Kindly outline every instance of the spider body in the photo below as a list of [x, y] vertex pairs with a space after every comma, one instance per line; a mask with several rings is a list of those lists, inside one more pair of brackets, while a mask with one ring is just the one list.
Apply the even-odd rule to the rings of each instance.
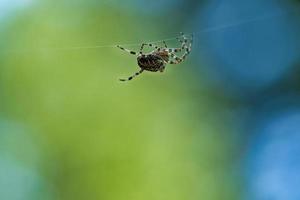
[[163, 72], [165, 68], [166, 64], [167, 61], [168, 63], [169, 57], [166, 51], [161, 51], [159, 52], [154, 52], [151, 54], [141, 55], [137, 57], [137, 61], [140, 68], [143, 70], [154, 72], [161, 71], [159, 72]]
[[[120, 46], [116, 46], [122, 50], [127, 52], [133, 55], [137, 55], [137, 62], [139, 67], [141, 68], [139, 72], [137, 72], [133, 75], [126, 79], [120, 79], [120, 81], [128, 81], [139, 75], [144, 71], [158, 72], [163, 72], [167, 64], [178, 64], [185, 60], [185, 59], [189, 53], [190, 53], [193, 39], [193, 35], [191, 38], [187, 38], [182, 32], [180, 37], [177, 38], [180, 43], [181, 41], [181, 47], [179, 48], [168, 48], [166, 43], [167, 42], [163, 41], [164, 45], [164, 47], [158, 47], [150, 43], [149, 44], [143, 43], [141, 46], [140, 51], [141, 52], [137, 53], [128, 49], [126, 49]], [[156, 49], [151, 52], [145, 55], [142, 51], [146, 45], [150, 47], [154, 47]], [[180, 52], [184, 51], [183, 55], [180, 57], [174, 54]]]

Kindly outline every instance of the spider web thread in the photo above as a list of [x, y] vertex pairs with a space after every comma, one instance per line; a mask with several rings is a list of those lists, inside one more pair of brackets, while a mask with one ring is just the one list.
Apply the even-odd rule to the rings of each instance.
[[[268, 20], [283, 16], [292, 12], [283, 12], [285, 11], [274, 14], [271, 14], [253, 18], [252, 19], [244, 20], [228, 24], [212, 27], [205, 28], [197, 32], [189, 33], [185, 33], [185, 35], [191, 35], [193, 34], [195, 38], [198, 35], [206, 33], [214, 32], [227, 29], [236, 27], [247, 24], [264, 20]], [[54, 48], [45, 48], [35, 49], [34, 51], [38, 50], [39, 51], [67, 51], [76, 50], [91, 49], [110, 48], [114, 48], [118, 45], [126, 47], [133, 46], [140, 46], [141, 42], [137, 43], [124, 43], [101, 45], [81, 46], [62, 47]], [[175, 36], [154, 41], [149, 41], [145, 43], [150, 43], [155, 44], [160, 43], [164, 41], [169, 41], [176, 40], [178, 37], [179, 33], [176, 33]], [[19, 51], [15, 51], [13, 52], [17, 52]], [[27, 51], [29, 50], [24, 50]]]
[[[184, 34], [187, 35], [191, 35], [193, 34], [195, 36], [200, 34], [218, 31], [230, 28], [232, 28], [247, 24], [264, 20], [273, 19], [278, 17], [282, 17], [284, 15], [288, 13], [286, 12], [281, 12], [275, 14], [267, 15], [246, 20], [244, 20], [228, 24], [214, 27], [209, 27], [201, 30], [197, 32], [189, 33]], [[57, 48], [60, 50], [69, 50], [84, 49], [88, 49], [107, 48], [112, 48], [117, 47], [117, 45], [128, 47], [131, 46], [140, 46], [141, 42], [139, 43], [129, 43], [125, 44], [119, 43], [121, 44], [106, 45], [86, 46], [80, 46], [61, 48]], [[175, 37], [171, 37], [159, 40], [145, 42], [148, 43], [154, 43], [152, 44], [160, 43], [164, 41], [171, 41], [177, 39], [178, 37], [178, 33], [176, 34], [177, 36]]]

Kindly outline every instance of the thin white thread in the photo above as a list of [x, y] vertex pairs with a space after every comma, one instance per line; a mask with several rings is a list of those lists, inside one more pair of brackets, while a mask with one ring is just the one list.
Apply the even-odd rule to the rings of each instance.
[[220, 30], [230, 28], [237, 27], [242, 25], [247, 24], [254, 22], [270, 19], [283, 16], [283, 14], [287, 14], [284, 12], [282, 12], [278, 14], [268, 15], [260, 17], [253, 18], [248, 20], [244, 20], [239, 22], [231, 23], [232, 24], [223, 25], [216, 27], [207, 28], [202, 30], [195, 34], [201, 33], [210, 32], [211, 32]]
[[[250, 23], [265, 20], [274, 18], [282, 16], [283, 15], [288, 13], [286, 12], [280, 12], [280, 13], [258, 17], [247, 20], [243, 20], [239, 22], [232, 23], [230, 24], [213, 27], [206, 28], [197, 32], [185, 34], [186, 35], [195, 35], [217, 31], [230, 28], [236, 27]], [[139, 46], [142, 44], [140, 43], [129, 43], [127, 44], [120, 44], [108, 45], [110, 44], [105, 45], [85, 46], [64, 47], [52, 48], [45, 48], [37, 49], [35, 50], [52, 51], [65, 51], [72, 50], [91, 49], [110, 48], [114, 48], [118, 46], [118, 45], [123, 46]], [[161, 40], [146, 42], [149, 43], [154, 43], [152, 44], [160, 43], [164, 41], [169, 41], [174, 40], [178, 38], [178, 34], [177, 33], [177, 37], [173, 37], [162, 39]], [[27, 53], [28, 50], [23, 51]]]
[[[206, 28], [198, 32], [185, 34], [188, 35], [199, 35], [197, 34], [212, 32], [230, 28], [237, 27], [246, 24], [259, 21], [270, 19], [282, 16], [284, 14], [286, 14], [286, 12], [282, 12], [280, 13], [258, 17], [247, 20], [243, 20], [239, 22], [232, 23], [230, 24], [213, 27]], [[139, 46], [142, 44], [140, 43], [131, 43], [127, 44], [123, 44], [107, 45], [87, 46], [70, 47], [62, 48], [58, 48], [58, 50], [70, 50], [89, 49], [107, 48], [111, 48], [119, 46], [117, 45], [124, 46]], [[172, 37], [155, 41], [146, 42], [149, 43], [154, 43], [152, 44], [160, 43], [164, 41], [170, 41], [178, 38], [178, 36], [176, 37]]]
[[[89, 49], [106, 48], [113, 48], [118, 46], [119, 44], [114, 44], [116, 45], [105, 45], [89, 46], [83, 46], [73, 47], [57, 48], [53, 48], [50, 50], [72, 50]], [[156, 41], [151, 41], [147, 43], [159, 43], [165, 41], [170, 41], [175, 39], [179, 37], [178, 36], [176, 37], [168, 38]], [[139, 46], [142, 44], [140, 43], [129, 43], [127, 44], [120, 44], [120, 47], [121, 46]], [[187, 35], [189, 35], [188, 33]]]

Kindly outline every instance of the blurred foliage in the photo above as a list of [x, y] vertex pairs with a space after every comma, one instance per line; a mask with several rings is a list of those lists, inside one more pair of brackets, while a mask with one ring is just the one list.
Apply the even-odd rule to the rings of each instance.
[[73, 7], [58, 3], [41, 3], [24, 12], [20, 13], [6, 26], [6, 33], [2, 33], [5, 43], [1, 48], [0, 86], [1, 90], [1, 113], [2, 117], [25, 124], [35, 131], [29, 133], [37, 144], [40, 155], [37, 170], [46, 181], [50, 188], [54, 199], [90, 200], [97, 199], [115, 200], [119, 199], [144, 200], [188, 199], [227, 200], [239, 199], [239, 171], [234, 161], [241, 156], [237, 153], [238, 139], [234, 125], [236, 118], [224, 107], [232, 105], [208, 88], [202, 86], [193, 71], [195, 63], [190, 59], [180, 66], [169, 66], [164, 74], [154, 74], [146, 73], [134, 81], [125, 84], [118, 82], [118, 78], [130, 75], [138, 69], [135, 58], [115, 48], [68, 50], [60, 49], [66, 47], [105, 44], [115, 44], [117, 40], [123, 43], [141, 41], [148, 39], [166, 37], [160, 31], [167, 22], [146, 20], [114, 7], [79, 6]]

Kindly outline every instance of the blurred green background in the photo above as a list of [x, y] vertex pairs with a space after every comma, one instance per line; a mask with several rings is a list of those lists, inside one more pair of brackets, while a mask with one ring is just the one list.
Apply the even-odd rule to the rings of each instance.
[[[276, 156], [299, 155], [300, 149], [293, 143], [295, 153], [287, 153], [286, 146], [269, 150], [271, 157], [267, 160], [267, 144], [272, 143], [276, 130], [296, 134], [300, 130], [298, 118], [291, 124], [276, 118], [291, 112], [299, 109], [299, 41], [299, 16], [286, 16], [292, 7], [300, 6], [298, 1], [255, 0], [242, 2], [237, 0], [211, 1], [179, 0], [146, 1], [132, 0], [123, 1], [67, 0], [1, 0], [0, 5], [0, 200], [7, 200], [184, 200], [241, 200], [299, 199], [300, 195], [297, 189], [285, 185], [290, 179], [273, 178], [268, 172], [292, 172], [287, 166], [271, 171], [265, 162], [275, 167], [279, 163]], [[117, 79], [130, 76], [138, 70], [136, 58], [112, 46], [153, 41], [177, 36], [182, 31], [187, 33], [196, 32], [192, 52], [181, 65], [168, 65], [164, 73], [144, 73], [132, 81], [124, 83]], [[178, 41], [174, 39], [167, 42], [170, 47], [179, 47]], [[272, 195], [279, 187], [283, 192], [280, 197]], [[140, 45], [124, 46], [137, 51]], [[300, 164], [299, 157], [291, 157], [297, 161], [288, 163]], [[270, 193], [271, 181], [276, 187]], [[291, 180], [297, 173], [290, 173]], [[285, 126], [294, 129], [286, 131]]]
[[[0, 66], [1, 112], [0, 116], [1, 144], [0, 151], [4, 172], [0, 182], [1, 188], [0, 198], [4, 200], [23, 199], [70, 199], [74, 200], [93, 199], [117, 200], [124, 199], [136, 200], [199, 199], [239, 199], [238, 171], [233, 165], [233, 160], [237, 158], [235, 132], [231, 125], [234, 121], [224, 107], [228, 102], [219, 100], [215, 93], [197, 83], [193, 65], [197, 64], [190, 59], [181, 65], [168, 67], [165, 74], [156, 74], [146, 73], [130, 83], [120, 83], [117, 78], [129, 76], [137, 70], [136, 58], [128, 55], [116, 48], [68, 49], [68, 47], [105, 44], [134, 43], [175, 36], [187, 26], [182, 22], [185, 13], [174, 17], [175, 23], [167, 12], [151, 17], [136, 10], [130, 10], [106, 3], [65, 1], [39, 1], [19, 10], [3, 22], [5, 28], [1, 28]], [[172, 40], [170, 46], [178, 46], [177, 42]], [[136, 50], [140, 47], [131, 47]]]

